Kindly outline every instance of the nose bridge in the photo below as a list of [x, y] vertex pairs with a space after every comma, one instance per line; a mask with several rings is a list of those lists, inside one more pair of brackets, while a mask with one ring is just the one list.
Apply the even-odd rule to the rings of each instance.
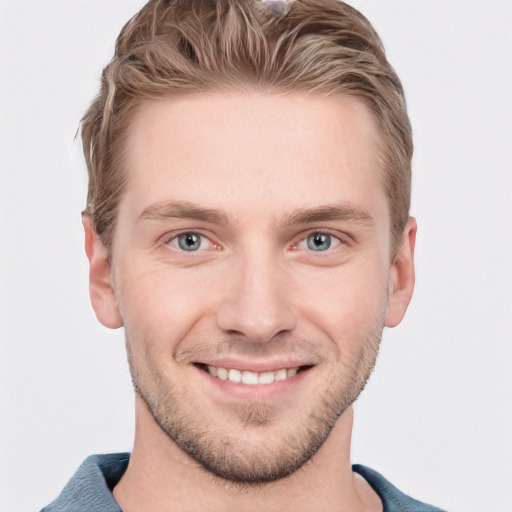
[[218, 312], [218, 319], [219, 327], [227, 332], [236, 332], [253, 341], [263, 343], [269, 341], [281, 332], [291, 330], [295, 327], [296, 319], [286, 283], [286, 278], [281, 267], [278, 255], [270, 248], [261, 243], [240, 251], [236, 263], [232, 267], [226, 288]]

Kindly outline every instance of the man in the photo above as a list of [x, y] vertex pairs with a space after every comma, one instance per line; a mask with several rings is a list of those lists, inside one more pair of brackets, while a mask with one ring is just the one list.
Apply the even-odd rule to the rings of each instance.
[[90, 268], [90, 298], [99, 322], [110, 328], [125, 327], [129, 365], [136, 394], [136, 432], [132, 453], [94, 456], [87, 459], [60, 495], [45, 511], [199, 511], [258, 510], [431, 511], [440, 510], [407, 497], [371, 468], [350, 465], [352, 407], [373, 369], [384, 325], [391, 328], [401, 322], [413, 293], [416, 222], [409, 215], [412, 140], [401, 83], [386, 58], [377, 34], [361, 14], [338, 0], [259, 1], [255, 0], [152, 0], [125, 26], [118, 39], [114, 58], [104, 70], [100, 92], [82, 121], [82, 135], [89, 176], [88, 201], [83, 217]]

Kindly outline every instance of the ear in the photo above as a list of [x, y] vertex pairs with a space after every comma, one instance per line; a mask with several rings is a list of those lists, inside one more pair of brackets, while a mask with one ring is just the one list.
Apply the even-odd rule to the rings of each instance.
[[386, 327], [396, 327], [402, 320], [412, 297], [415, 282], [414, 251], [417, 228], [416, 220], [410, 216], [404, 230], [401, 245], [390, 268], [389, 281], [389, 291], [388, 304], [384, 322]]
[[109, 328], [114, 329], [121, 327], [123, 323], [117, 304], [117, 302], [111, 280], [110, 264], [107, 251], [103, 244], [100, 240], [94, 228], [91, 216], [85, 213], [81, 215], [85, 233], [85, 250], [90, 264], [89, 279], [89, 289], [91, 304], [100, 323]]

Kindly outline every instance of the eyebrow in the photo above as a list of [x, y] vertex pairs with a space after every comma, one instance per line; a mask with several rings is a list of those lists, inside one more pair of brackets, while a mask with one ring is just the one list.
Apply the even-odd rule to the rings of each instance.
[[166, 202], [157, 203], [146, 208], [139, 216], [138, 220], [163, 220], [171, 218], [177, 218], [190, 219], [207, 222], [223, 226], [228, 224], [227, 215], [219, 210], [204, 208], [189, 202], [181, 201], [164, 201]]
[[[326, 204], [315, 207], [299, 209], [281, 219], [280, 225], [284, 227], [302, 224], [329, 221], [347, 221], [369, 226], [374, 225], [374, 220], [370, 214], [363, 209], [352, 205]], [[190, 219], [207, 222], [226, 227], [228, 223], [228, 215], [220, 210], [201, 207], [193, 203], [184, 201], [165, 201], [146, 207], [137, 220], [163, 220], [174, 218]]]
[[299, 224], [304, 224], [328, 221], [346, 221], [353, 222], [368, 226], [374, 225], [374, 219], [368, 212], [361, 208], [350, 205], [327, 204], [316, 207], [300, 209], [283, 218], [282, 223], [283, 226], [289, 226]]

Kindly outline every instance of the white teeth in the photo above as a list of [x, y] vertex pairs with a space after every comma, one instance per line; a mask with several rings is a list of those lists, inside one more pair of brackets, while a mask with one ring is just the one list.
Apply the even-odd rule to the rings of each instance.
[[275, 381], [279, 381], [284, 380], [287, 378], [287, 370], [285, 369], [280, 369], [282, 370], [278, 370], [275, 374]]
[[274, 382], [274, 372], [263, 372], [259, 374], [259, 384], [270, 384]]
[[288, 369], [284, 368], [276, 371], [267, 371], [259, 373], [245, 370], [244, 372], [237, 369], [226, 369], [222, 367], [207, 366], [207, 368], [210, 375], [224, 381], [228, 380], [235, 383], [242, 383], [248, 385], [267, 384], [271, 384], [275, 382], [285, 380], [294, 376], [297, 375], [299, 368], [294, 368]]
[[235, 383], [240, 383], [242, 380], [242, 375], [240, 371], [236, 369], [230, 369], [228, 373], [228, 380]]
[[254, 372], [247, 371], [243, 371], [242, 374], [242, 382], [245, 384], [253, 385], [258, 384], [258, 374]]
[[222, 380], [227, 380], [228, 378], [228, 371], [224, 368], [220, 368], [222, 367], [218, 368], [217, 369], [217, 377]]

